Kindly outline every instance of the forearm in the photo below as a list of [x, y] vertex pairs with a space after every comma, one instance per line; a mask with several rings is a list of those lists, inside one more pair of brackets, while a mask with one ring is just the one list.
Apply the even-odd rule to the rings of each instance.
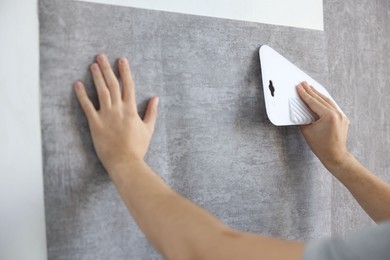
[[171, 190], [149, 167], [146, 163], [142, 162], [129, 165], [110, 171], [110, 175], [124, 201], [138, 224], [153, 245], [168, 259], [276, 259], [286, 259], [297, 260], [302, 258], [304, 244], [240, 232], [230, 229], [206, 211]]
[[351, 193], [357, 201], [367, 213], [374, 221], [378, 222], [390, 219], [390, 185], [383, 181], [368, 170], [355, 159], [353, 155], [349, 154], [342, 163], [332, 164], [324, 164], [328, 169]]
[[135, 163], [111, 170], [110, 175], [116, 186], [119, 193], [138, 224], [153, 245], [169, 259], [187, 259], [193, 257], [202, 252], [206, 252], [213, 247], [228, 228], [207, 212], [171, 190], [152, 170], [146, 163], [142, 162]]

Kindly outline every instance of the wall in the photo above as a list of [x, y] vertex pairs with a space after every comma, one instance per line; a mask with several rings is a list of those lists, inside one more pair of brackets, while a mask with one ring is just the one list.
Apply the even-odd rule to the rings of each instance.
[[0, 5], [0, 30], [1, 34], [0, 63], [0, 117], [2, 121], [0, 129], [0, 246], [0, 258], [5, 260], [12, 259], [46, 259], [46, 249], [43, 192], [39, 105], [39, 65], [38, 32], [37, 0], [1, 0]]
[[[4, 127], [0, 127], [0, 176], [1, 180], [0, 185], [0, 259], [46, 259], [44, 214], [43, 207], [39, 121], [38, 55], [38, 24], [36, 14], [36, 1], [19, 1], [2, 0], [0, 4], [0, 30], [3, 36], [1, 44], [0, 77], [3, 84], [0, 88], [0, 118], [4, 119]], [[352, 121], [349, 144], [354, 153], [371, 169], [388, 181], [389, 158], [390, 126], [387, 118], [389, 90], [388, 63], [390, 46], [387, 40], [390, 35], [389, 24], [390, 10], [389, 1], [338, 1], [328, 0], [324, 2], [325, 20], [325, 31], [329, 66], [320, 63], [315, 78], [321, 74], [320, 67], [329, 67], [329, 88], [337, 101]], [[334, 179], [332, 191], [332, 233], [343, 235], [364, 225], [373, 224], [346, 190]], [[283, 54], [303, 68], [307, 69], [304, 60], [314, 58], [313, 54], [306, 55], [304, 49], [297, 48], [300, 52], [293, 53], [291, 49]], [[243, 97], [242, 102], [254, 108], [253, 97]], [[297, 133], [283, 128], [279, 134], [293, 136]], [[283, 142], [279, 140], [279, 145], [291, 145], [293, 141]], [[216, 199], [222, 201], [228, 197], [221, 197]], [[226, 219], [234, 225], [234, 219]], [[299, 44], [298, 39], [292, 46]], [[317, 71], [316, 66], [310, 73]]]
[[[390, 177], [389, 171], [390, 167], [390, 122], [388, 114], [390, 110], [390, 79], [389, 75], [390, 67], [390, 2], [386, 0], [374, 1], [362, 0], [356, 1], [350, 0], [346, 1], [324, 0], [325, 24], [325, 30], [327, 34], [329, 70], [329, 81], [335, 98], [340, 103], [351, 122], [348, 143], [348, 147], [359, 160], [369, 169], [389, 183]], [[372, 221], [362, 209], [347, 190], [335, 179], [333, 179], [332, 206], [332, 233], [336, 235], [344, 235], [363, 227], [373, 225]]]

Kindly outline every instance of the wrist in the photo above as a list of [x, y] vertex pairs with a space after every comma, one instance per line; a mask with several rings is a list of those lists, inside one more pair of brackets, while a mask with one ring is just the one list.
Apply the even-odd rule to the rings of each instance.
[[338, 159], [330, 160], [324, 163], [324, 166], [336, 177], [342, 173], [347, 172], [348, 169], [352, 167], [356, 162], [356, 161], [355, 157], [351, 153], [347, 151], [344, 155], [337, 158]]
[[326, 168], [335, 168], [339, 167], [343, 165], [353, 157], [351, 153], [345, 148], [345, 149], [340, 148], [338, 149], [334, 149], [326, 151], [326, 153], [320, 153], [316, 154]]
[[134, 159], [132, 160], [128, 160], [121, 162], [117, 162], [113, 163], [106, 167], [105, 167], [108, 174], [113, 181], [115, 181], [119, 175], [127, 174], [131, 174], [136, 171], [137, 168], [141, 167], [146, 165], [146, 162], [142, 159]]

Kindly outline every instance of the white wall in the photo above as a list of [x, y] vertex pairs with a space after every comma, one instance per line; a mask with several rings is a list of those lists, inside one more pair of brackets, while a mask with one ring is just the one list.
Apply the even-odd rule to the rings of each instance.
[[120, 5], [149, 9], [191, 14], [230, 19], [288, 26], [296, 27], [319, 30], [323, 30], [323, 0], [229, 0], [80, 0], [82, 1]]
[[0, 46], [0, 129], [0, 259], [5, 260], [46, 259], [46, 247], [44, 213], [41, 144], [39, 110], [39, 34], [37, 4], [37, 0], [0, 0], [0, 33], [1, 37]]

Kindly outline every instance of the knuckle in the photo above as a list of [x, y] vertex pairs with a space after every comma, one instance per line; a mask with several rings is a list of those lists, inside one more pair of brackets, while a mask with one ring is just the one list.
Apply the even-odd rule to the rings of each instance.
[[110, 70], [111, 68], [110, 64], [108, 63], [110, 62], [102, 62], [101, 66], [103, 70]]
[[309, 128], [305, 126], [300, 128], [302, 129], [301, 130], [303, 134], [308, 134], [309, 132]]
[[80, 103], [83, 108], [87, 108], [88, 106], [88, 100], [86, 98], [82, 98], [81, 100], [80, 98]]
[[336, 113], [339, 120], [344, 121], [345, 121], [346, 118], [344, 114], [339, 111], [336, 112]]
[[119, 83], [116, 79], [112, 79], [112, 81], [111, 79], [109, 84], [111, 87], [118, 88], [119, 88]]
[[338, 113], [334, 111], [330, 111], [329, 113], [329, 117], [332, 122], [334, 122], [338, 120], [339, 118]]
[[311, 94], [315, 93], [314, 92], [313, 89], [309, 88], [307, 88], [307, 92]]
[[331, 111], [330, 114], [330, 119], [332, 122], [341, 121], [345, 121], [346, 118], [344, 114], [339, 111]]
[[313, 100], [314, 100], [312, 96], [307, 93], [305, 93], [304, 96], [305, 101], [309, 102], [313, 102]]
[[99, 94], [100, 98], [101, 98], [105, 100], [109, 99], [110, 98], [110, 94], [108, 90], [109, 89], [102, 89], [100, 92], [100, 96]]
[[350, 120], [348, 118], [345, 114], [342, 114], [343, 121], [348, 125], [350, 124]]

